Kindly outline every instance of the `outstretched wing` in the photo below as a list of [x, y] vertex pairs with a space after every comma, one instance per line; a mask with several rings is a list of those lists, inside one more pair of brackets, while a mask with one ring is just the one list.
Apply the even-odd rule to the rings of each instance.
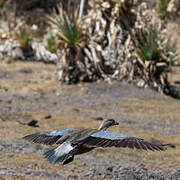
[[153, 143], [146, 141], [143, 139], [132, 137], [119, 133], [108, 131], [99, 131], [95, 133], [94, 133], [84, 140], [83, 140], [82, 144], [89, 147], [113, 147], [111, 146], [118, 147], [124, 147], [140, 149], [146, 150], [150, 150], [155, 151], [155, 150], [159, 151], [161, 150], [165, 150], [165, 148], [163, 144], [159, 143]]
[[74, 131], [75, 130], [71, 128], [67, 128], [69, 129], [57, 130], [49, 132], [40, 133], [36, 133], [23, 137], [23, 139], [30, 141], [30, 142], [42, 144], [49, 145], [55, 144], [64, 134]]

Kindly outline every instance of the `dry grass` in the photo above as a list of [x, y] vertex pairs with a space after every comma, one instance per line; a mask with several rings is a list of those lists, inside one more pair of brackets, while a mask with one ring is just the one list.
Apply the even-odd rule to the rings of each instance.
[[[56, 108], [65, 110], [65, 112], [57, 112], [52, 114], [51, 120], [43, 118], [49, 113], [30, 111], [27, 113], [33, 117], [33, 119], [37, 119], [40, 127], [36, 128], [22, 125], [14, 121], [1, 122], [1, 132], [0, 136], [2, 140], [7, 140], [7, 137], [19, 138], [25, 135], [39, 131], [46, 131], [70, 127], [75, 128], [97, 128], [100, 122], [93, 120], [89, 117], [87, 117], [86, 113], [94, 113], [97, 111], [102, 114], [106, 113], [122, 117], [129, 117], [135, 121], [139, 119], [138, 121], [155, 120], [160, 121], [167, 120], [171, 123], [179, 123], [180, 112], [179, 109], [179, 101], [176, 101], [168, 97], [163, 97], [165, 98], [143, 99], [133, 98], [120, 101], [115, 108], [120, 110], [115, 112], [114, 111], [101, 108], [100, 110], [84, 107], [77, 107], [73, 105], [51, 105], [53, 104], [46, 105], [42, 104], [41, 107], [48, 107], [49, 109]], [[64, 86], [60, 85], [53, 74], [55, 67], [52, 65], [46, 65], [39, 63], [25, 63], [18, 62], [11, 64], [0, 64], [1, 68], [15, 75], [18, 78], [1, 79], [2, 85], [8, 88], [8, 93], [26, 96], [29, 94], [35, 94], [41, 92], [41, 91], [47, 95], [52, 93], [53, 89], [62, 94], [82, 94], [86, 91], [84, 87], [75, 87], [72, 91], [72, 87]], [[152, 138], [158, 139], [164, 142], [168, 142], [176, 144], [177, 148], [175, 149], [169, 149], [164, 152], [143, 152], [135, 150], [123, 149], [118, 149], [114, 148], [105, 150], [99, 149], [93, 151], [93, 156], [101, 157], [109, 159], [110, 158], [121, 161], [121, 159], [128, 159], [131, 161], [136, 161], [145, 163], [147, 167], [161, 168], [165, 169], [167, 168], [180, 166], [180, 136], [170, 136], [166, 134], [154, 134], [147, 132], [147, 133], [140, 131], [138, 127], [130, 124], [121, 124], [121, 126], [112, 128], [111, 130], [137, 136], [148, 140]], [[61, 167], [61, 171], [68, 174], [67, 167], [69, 171], [74, 168], [79, 169], [85, 169], [80, 160], [75, 161], [66, 167], [59, 165], [53, 166], [44, 161], [41, 155], [32, 153], [30, 154], [3, 154], [1, 151], [0, 156], [3, 157], [0, 163], [0, 167], [14, 167], [16, 166], [26, 168], [30, 165], [37, 170], [48, 170], [58, 172]], [[32, 69], [33, 73], [20, 76], [18, 72], [24, 67]], [[36, 104], [26, 102], [23, 104], [16, 104], [16, 107], [23, 107], [36, 106]], [[81, 113], [67, 113], [71, 109], [78, 108]], [[18, 174], [14, 179], [27, 179]], [[1, 176], [0, 179], [8, 180], [8, 177]], [[1, 88], [0, 90], [2, 94], [7, 93]], [[11, 106], [8, 104], [4, 103], [4, 106]], [[22, 142], [22, 140], [17, 140], [17, 142]], [[32, 82], [36, 80], [36, 84]], [[160, 128], [155, 126], [153, 128]], [[133, 133], [131, 131], [133, 127]]]

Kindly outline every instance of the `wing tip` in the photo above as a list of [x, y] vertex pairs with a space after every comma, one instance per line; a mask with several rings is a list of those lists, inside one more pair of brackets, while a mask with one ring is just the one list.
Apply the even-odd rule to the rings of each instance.
[[27, 135], [23, 137], [22, 138], [22, 139], [30, 141], [33, 141], [35, 137], [36, 138], [38, 135], [38, 133], [34, 133], [36, 134]]
[[176, 148], [176, 145], [174, 144], [169, 143], [167, 144], [163, 144], [161, 145], [167, 149], [167, 147], [175, 149], [173, 148]]
[[57, 136], [47, 136], [44, 134], [38, 133], [34, 133], [36, 134], [33, 134], [22, 137], [22, 139], [26, 140], [30, 142], [35, 143], [47, 145], [51, 145], [56, 143], [56, 141], [61, 137]]

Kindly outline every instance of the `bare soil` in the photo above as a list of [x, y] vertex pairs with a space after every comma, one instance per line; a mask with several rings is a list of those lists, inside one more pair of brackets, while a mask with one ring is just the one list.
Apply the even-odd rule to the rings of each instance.
[[[180, 113], [179, 109], [180, 105], [180, 101], [147, 89], [140, 89], [126, 83], [113, 82], [112, 84], [100, 83], [72, 85], [62, 85], [56, 78], [55, 71], [57, 66], [31, 62], [15, 62], [10, 64], [0, 63], [0, 158], [0, 179], [8, 180], [11, 179], [67, 179], [132, 179], [152, 179], [156, 180], [165, 179], [170, 179], [175, 180], [180, 178]], [[80, 156], [76, 156], [74, 162], [65, 166], [58, 164], [53, 166], [47, 163], [42, 156], [44, 146], [29, 143], [22, 140], [21, 137], [35, 132], [48, 131], [66, 128], [98, 128], [101, 118], [115, 118], [121, 125], [110, 129], [113, 131], [124, 133], [129, 135], [143, 138], [148, 140], [157, 139], [165, 143], [172, 143], [176, 145], [176, 149], [169, 149], [164, 152], [147, 152], [135, 150], [110, 148], [111, 149], [97, 149], [89, 153]], [[176, 74], [171, 75], [171, 79], [178, 79], [180, 74], [176, 68]]]

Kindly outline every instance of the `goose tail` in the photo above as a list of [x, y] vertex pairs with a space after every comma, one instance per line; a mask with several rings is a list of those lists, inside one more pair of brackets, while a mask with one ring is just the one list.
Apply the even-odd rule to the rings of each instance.
[[44, 159], [45, 159], [51, 164], [55, 164], [61, 162], [63, 162], [63, 164], [66, 164], [72, 161], [73, 161], [74, 157], [75, 156], [71, 153], [65, 154], [60, 155], [57, 153], [58, 147], [53, 147], [51, 148], [46, 148], [44, 154], [43, 153]]

